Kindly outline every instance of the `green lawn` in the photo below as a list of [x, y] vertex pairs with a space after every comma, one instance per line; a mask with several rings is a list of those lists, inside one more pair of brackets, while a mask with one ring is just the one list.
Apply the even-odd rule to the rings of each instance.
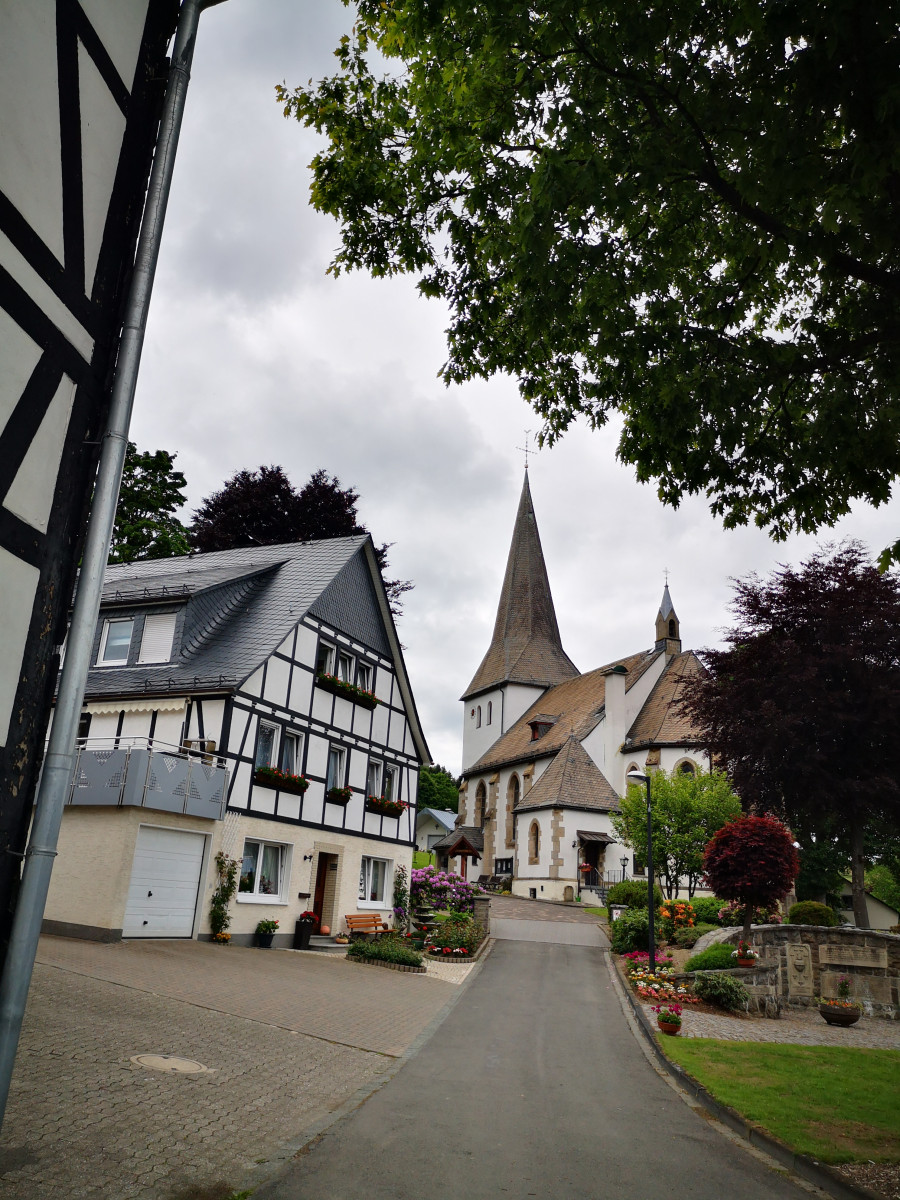
[[604, 907], [594, 907], [584, 906], [584, 911], [590, 914], [595, 915], [604, 919], [608, 917], [608, 910]]
[[900, 1125], [897, 1120], [900, 1073], [900, 1051], [810, 1046], [723, 1042], [709, 1039], [662, 1038], [663, 1049], [718, 1100], [800, 1152], [828, 1163], [900, 1160]]

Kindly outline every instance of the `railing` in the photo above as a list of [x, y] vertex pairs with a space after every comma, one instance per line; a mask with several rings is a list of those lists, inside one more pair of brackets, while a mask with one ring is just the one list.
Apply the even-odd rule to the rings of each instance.
[[116, 746], [116, 739], [88, 739], [78, 744], [75, 767], [68, 803], [72, 805], [106, 805], [119, 807], [132, 806], [221, 820], [225, 811], [228, 776], [224, 758], [215, 754], [176, 747], [150, 739], [124, 738]]
[[581, 890], [590, 889], [599, 893], [602, 903], [605, 904], [608, 891], [614, 884], [621, 882], [626, 876], [624, 871], [614, 872], [604, 877], [596, 867], [587, 872], [580, 872]]

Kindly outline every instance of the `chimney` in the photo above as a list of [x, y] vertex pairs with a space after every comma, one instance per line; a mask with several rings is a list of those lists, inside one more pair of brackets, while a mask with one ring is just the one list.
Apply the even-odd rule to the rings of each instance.
[[605, 766], [610, 770], [627, 731], [626, 722], [625, 683], [627, 672], [625, 667], [619, 664], [604, 672], [605, 686], [605, 712], [604, 735]]

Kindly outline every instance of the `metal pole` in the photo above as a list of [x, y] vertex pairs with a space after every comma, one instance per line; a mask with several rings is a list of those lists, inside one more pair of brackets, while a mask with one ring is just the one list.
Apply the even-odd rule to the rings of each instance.
[[655, 970], [655, 908], [653, 858], [652, 852], [651, 791], [651, 781], [648, 773], [646, 780], [647, 836], [648, 905], [649, 966], [651, 973]]
[[121, 336], [107, 426], [105, 431], [53, 723], [42, 772], [35, 813], [0, 988], [0, 1128], [4, 1116], [64, 808], [75, 763], [75, 743], [122, 475], [132, 408], [150, 300], [186, 96], [200, 11], [219, 0], [183, 0], [178, 20], [158, 140], [150, 176]]

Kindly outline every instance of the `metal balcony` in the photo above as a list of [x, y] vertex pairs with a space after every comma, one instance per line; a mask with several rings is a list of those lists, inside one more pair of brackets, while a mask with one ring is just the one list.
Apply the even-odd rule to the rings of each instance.
[[226, 805], [228, 774], [224, 759], [214, 754], [195, 752], [146, 739], [130, 738], [122, 740], [117, 747], [111, 739], [79, 742], [68, 804], [123, 807], [130, 806], [219, 820], [223, 818]]

